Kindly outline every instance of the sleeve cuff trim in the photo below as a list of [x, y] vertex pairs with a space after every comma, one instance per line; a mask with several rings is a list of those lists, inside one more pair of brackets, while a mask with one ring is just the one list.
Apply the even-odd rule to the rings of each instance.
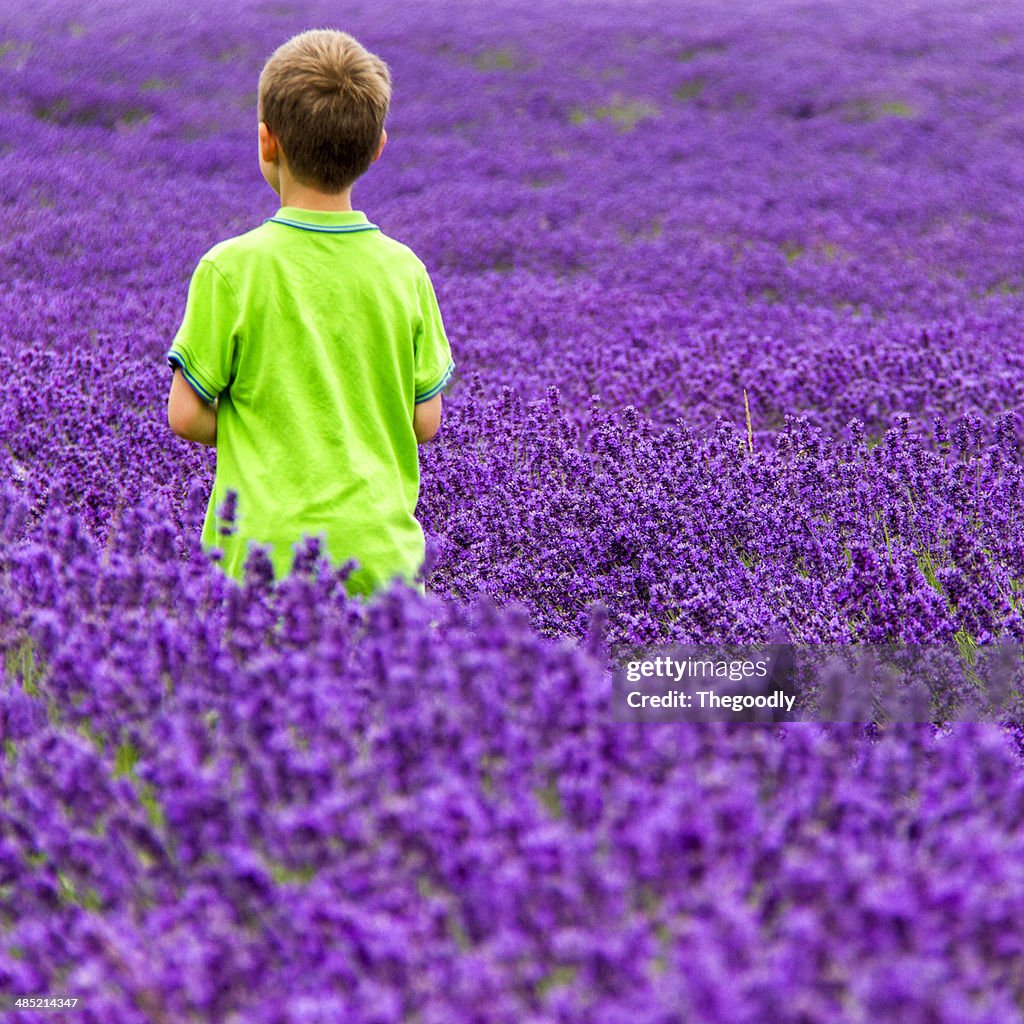
[[167, 360], [170, 366], [180, 368], [184, 377], [201, 398], [210, 403], [214, 401], [216, 397], [203, 385], [199, 382], [194, 374], [189, 369], [182, 354], [173, 350], [173, 352], [168, 353]]
[[434, 385], [425, 391], [415, 396], [415, 403], [418, 404], [430, 399], [440, 392], [449, 381], [452, 376], [454, 369], [454, 363], [450, 359], [448, 365], [441, 379]]

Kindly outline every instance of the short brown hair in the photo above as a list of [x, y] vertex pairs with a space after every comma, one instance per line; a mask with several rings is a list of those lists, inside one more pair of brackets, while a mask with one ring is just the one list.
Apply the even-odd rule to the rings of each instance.
[[380, 144], [391, 95], [391, 81], [388, 66], [347, 34], [336, 30], [310, 30], [294, 36], [274, 51], [260, 74], [258, 96], [258, 117], [277, 138], [296, 181], [331, 193], [342, 192], [367, 170]]

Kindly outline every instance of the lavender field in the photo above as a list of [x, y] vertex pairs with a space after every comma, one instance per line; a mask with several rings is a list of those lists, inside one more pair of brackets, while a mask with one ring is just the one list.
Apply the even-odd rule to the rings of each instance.
[[[1009, 724], [630, 724], [611, 720], [609, 657], [618, 644], [754, 641], [990, 644], [1024, 637], [1024, 6], [990, 0], [749, 0], [354, 2], [271, 0], [214, 6], [41, 0], [0, 11], [0, 649], [0, 1020], [37, 1021], [13, 996], [70, 995], [79, 1004], [48, 1019], [107, 1024], [1014, 1024], [1024, 1021], [1024, 731]], [[427, 596], [397, 586], [368, 604], [345, 597], [343, 572], [306, 545], [291, 576], [275, 585], [267, 561], [254, 558], [244, 587], [225, 579], [197, 544], [216, 457], [167, 429], [168, 345], [181, 318], [191, 269], [213, 242], [256, 226], [278, 208], [257, 167], [255, 89], [262, 62], [291, 33], [321, 25], [346, 29], [390, 63], [395, 87], [386, 154], [356, 186], [352, 204], [422, 257], [436, 285], [457, 367], [438, 438], [423, 446], [420, 515], [428, 538]]]

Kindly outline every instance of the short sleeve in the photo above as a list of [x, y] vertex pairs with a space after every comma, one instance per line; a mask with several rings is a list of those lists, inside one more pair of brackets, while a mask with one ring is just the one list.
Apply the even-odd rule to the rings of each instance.
[[181, 368], [183, 375], [196, 392], [210, 403], [230, 384], [238, 326], [238, 304], [230, 285], [211, 260], [204, 257], [196, 267], [190, 283], [184, 317], [166, 357], [169, 366]]
[[441, 392], [450, 380], [454, 370], [454, 364], [432, 282], [424, 269], [418, 286], [419, 300], [419, 314], [418, 327], [415, 338], [415, 403], [425, 402]]

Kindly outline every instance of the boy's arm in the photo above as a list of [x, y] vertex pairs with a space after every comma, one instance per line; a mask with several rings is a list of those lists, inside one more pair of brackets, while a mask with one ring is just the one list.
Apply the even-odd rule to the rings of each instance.
[[237, 364], [238, 344], [241, 332], [241, 309], [233, 287], [215, 263], [215, 247], [200, 259], [190, 281], [184, 317], [165, 357], [166, 361], [174, 370], [168, 401], [168, 425], [178, 436], [211, 447], [217, 446], [217, 397], [229, 387]]
[[202, 398], [185, 379], [180, 367], [175, 367], [168, 400], [168, 424], [173, 432], [184, 439], [197, 442], [210, 447], [216, 447], [217, 420], [216, 411], [216, 400], [211, 403]]
[[425, 267], [421, 267], [421, 274], [418, 284], [418, 319], [414, 337], [415, 379], [413, 426], [418, 445], [430, 440], [437, 434], [441, 417], [441, 392], [449, 382], [454, 370], [454, 364], [433, 286]]
[[441, 394], [439, 393], [429, 399], [415, 404], [414, 408], [413, 427], [418, 445], [430, 441], [435, 435], [439, 427], [441, 416]]

